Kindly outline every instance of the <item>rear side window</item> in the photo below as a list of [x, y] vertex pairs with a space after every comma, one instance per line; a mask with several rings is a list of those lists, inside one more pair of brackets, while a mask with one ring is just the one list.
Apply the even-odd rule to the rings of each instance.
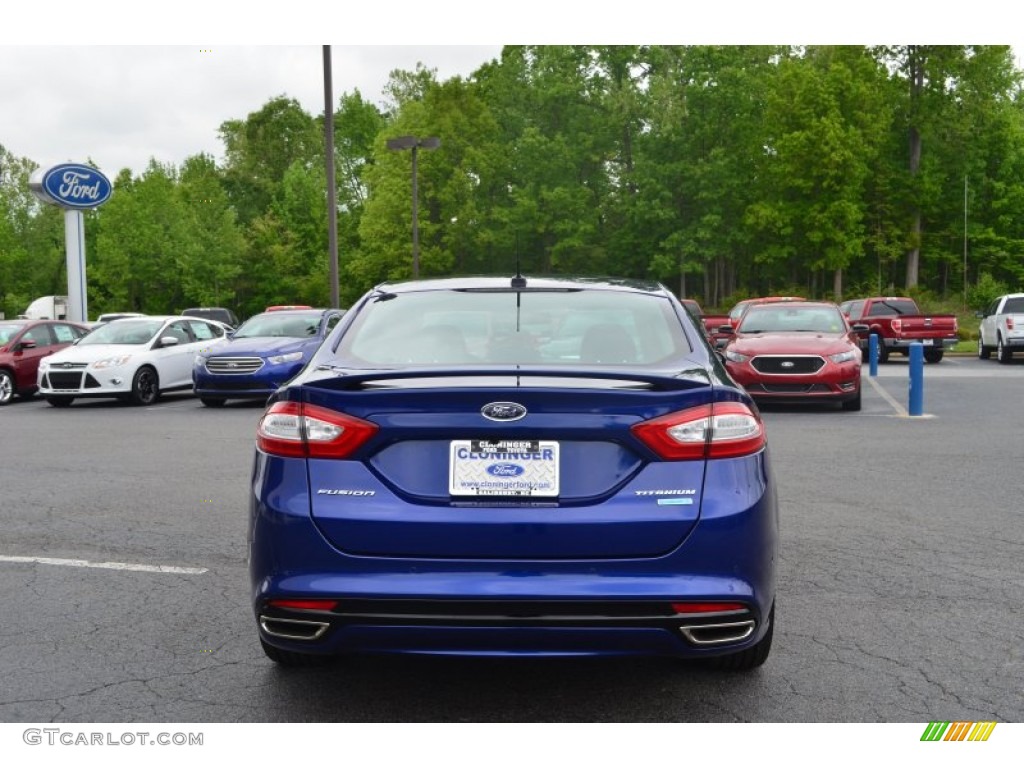
[[1014, 297], [1006, 300], [1003, 311], [1003, 313], [1024, 313], [1024, 297]]
[[72, 326], [57, 323], [50, 326], [57, 343], [71, 343], [85, 334]]
[[453, 364], [516, 364], [656, 366], [691, 351], [673, 306], [666, 298], [640, 293], [587, 290], [579, 291], [428, 291], [400, 294], [364, 305], [341, 341], [337, 354], [356, 367]]
[[209, 340], [216, 338], [222, 335], [223, 331], [218, 327], [199, 320], [190, 320], [189, 324], [196, 339], [200, 341]]

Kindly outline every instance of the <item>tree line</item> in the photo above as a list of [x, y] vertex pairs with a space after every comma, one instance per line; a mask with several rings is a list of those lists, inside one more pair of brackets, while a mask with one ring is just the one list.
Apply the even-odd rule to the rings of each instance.
[[[1024, 285], [1024, 117], [1020, 73], [1008, 46], [509, 46], [469, 76], [440, 81], [430, 68], [392, 72], [381, 105], [345, 92], [334, 114], [341, 306], [346, 306], [375, 283], [411, 277], [411, 153], [388, 150], [387, 139], [403, 135], [439, 137], [439, 148], [418, 153], [420, 277], [514, 273], [611, 276], [654, 279], [711, 307], [726, 307], [738, 297], [783, 292], [837, 300], [866, 294], [915, 292], [969, 299]], [[89, 310], [164, 313], [195, 305], [229, 306], [245, 317], [270, 304], [330, 304], [323, 115], [309, 115], [295, 99], [280, 94], [247, 116], [222, 123], [223, 162], [198, 153], [178, 167], [152, 161], [140, 175], [122, 169], [109, 202], [86, 216]], [[27, 190], [33, 160], [14, 157], [0, 145], [0, 309], [12, 318], [36, 296], [65, 292], [61, 212], [38, 203]]]

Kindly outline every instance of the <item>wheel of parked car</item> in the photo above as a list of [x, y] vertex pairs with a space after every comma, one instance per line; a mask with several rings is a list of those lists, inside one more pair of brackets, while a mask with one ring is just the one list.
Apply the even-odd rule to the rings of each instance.
[[855, 412], [860, 411], [862, 406], [861, 392], [859, 389], [856, 395], [853, 399], [843, 401], [841, 405], [844, 411], [848, 411]]
[[1012, 359], [1012, 350], [1004, 344], [1001, 336], [997, 338], [997, 347], [996, 349], [998, 361], [1003, 364], [1010, 363]]
[[148, 366], [143, 366], [134, 374], [131, 393], [131, 402], [136, 405], [152, 405], [159, 399], [159, 383], [156, 371]]
[[929, 363], [937, 363], [941, 361], [945, 351], [941, 348], [924, 349], [924, 359]]
[[887, 363], [889, 356], [889, 349], [885, 345], [881, 336], [877, 336], [878, 363]]
[[15, 393], [15, 388], [13, 378], [9, 372], [4, 370], [0, 370], [0, 406], [8, 404], [12, 400]]
[[335, 657], [319, 654], [309, 654], [283, 650], [270, 645], [260, 638], [261, 645], [266, 656], [273, 661], [284, 666], [318, 666], [330, 663]]
[[762, 665], [768, 657], [771, 649], [775, 622], [775, 607], [773, 603], [769, 616], [769, 625], [766, 633], [762, 639], [752, 647], [740, 652], [718, 657], [711, 660], [713, 666], [719, 669], [739, 671], [750, 670]]
[[71, 405], [74, 399], [73, 397], [65, 396], [51, 396], [46, 398], [47, 402], [54, 407], [67, 407]]
[[984, 360], [989, 359], [991, 354], [991, 349], [984, 344], [982, 336], [979, 333], [978, 348], [978, 358]]
[[221, 398], [201, 397], [200, 400], [204, 406], [213, 408], [218, 407], [223, 407], [225, 404], [225, 399]]

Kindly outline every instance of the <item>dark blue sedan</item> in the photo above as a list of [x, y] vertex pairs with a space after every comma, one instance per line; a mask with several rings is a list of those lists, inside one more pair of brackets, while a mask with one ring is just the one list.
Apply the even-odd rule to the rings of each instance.
[[263, 651], [280, 664], [307, 664], [339, 654], [363, 652], [486, 655], [658, 655], [707, 659], [729, 669], [751, 669], [764, 663], [772, 644], [777, 558], [777, 506], [764, 426], [754, 401], [728, 375], [695, 323], [673, 294], [655, 283], [518, 277], [468, 278], [381, 285], [361, 299], [300, 374], [273, 395], [258, 426], [248, 534], [253, 608]]
[[301, 370], [343, 315], [343, 310], [310, 309], [266, 312], [251, 317], [233, 333], [228, 341], [207, 353], [196, 355], [192, 374], [194, 390], [204, 405], [211, 407], [223, 406], [227, 399], [265, 399]]

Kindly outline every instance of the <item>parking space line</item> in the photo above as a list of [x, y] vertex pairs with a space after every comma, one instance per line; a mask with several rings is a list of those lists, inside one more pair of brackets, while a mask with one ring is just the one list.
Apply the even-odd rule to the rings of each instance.
[[131, 571], [196, 575], [206, 573], [208, 569], [170, 566], [156, 566], [152, 565], [110, 562], [97, 563], [84, 560], [41, 557], [13, 556], [6, 556], [0, 555], [0, 562], [23, 563], [31, 563], [49, 565]]
[[877, 393], [888, 402], [891, 407], [895, 410], [898, 416], [905, 417], [909, 417], [908, 411], [881, 387], [874, 379], [869, 377], [867, 380]]

